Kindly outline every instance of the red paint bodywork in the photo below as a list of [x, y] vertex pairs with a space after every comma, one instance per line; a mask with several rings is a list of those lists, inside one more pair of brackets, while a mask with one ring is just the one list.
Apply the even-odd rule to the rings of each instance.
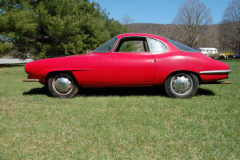
[[46, 84], [46, 77], [53, 72], [71, 72], [81, 87], [108, 87], [147, 86], [162, 85], [170, 74], [177, 72], [191, 72], [195, 74], [199, 77], [200, 83], [207, 83], [228, 78], [228, 73], [220, 74], [198, 74], [202, 71], [225, 70], [229, 69], [227, 64], [214, 60], [201, 53], [193, 53], [181, 51], [171, 44], [165, 38], [154, 35], [133, 33], [126, 34], [118, 35], [115, 45], [116, 46], [119, 40], [124, 37], [128, 37], [132, 36], [136, 37], [150, 37], [159, 40], [167, 46], [168, 51], [164, 53], [138, 52], [113, 52], [115, 47], [108, 53], [95, 53], [72, 56], [66, 57], [45, 59], [27, 63], [26, 68], [25, 67], [29, 79], [39, 79], [39, 83]]

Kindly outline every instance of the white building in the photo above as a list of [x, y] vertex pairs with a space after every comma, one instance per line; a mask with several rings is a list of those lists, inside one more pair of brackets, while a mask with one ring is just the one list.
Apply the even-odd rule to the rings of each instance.
[[219, 51], [215, 48], [206, 48], [200, 47], [202, 48], [198, 48], [199, 51], [204, 54], [208, 56], [210, 56], [212, 54], [217, 54], [218, 52]]

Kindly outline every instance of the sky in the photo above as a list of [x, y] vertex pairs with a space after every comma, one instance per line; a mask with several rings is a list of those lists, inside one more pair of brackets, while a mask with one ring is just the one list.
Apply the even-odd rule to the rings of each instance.
[[[94, 1], [99, 3], [102, 9], [106, 9], [106, 11], [111, 14], [110, 15], [109, 17], [119, 21], [122, 22], [122, 18], [124, 15], [128, 15], [132, 18], [134, 19], [134, 23], [148, 23], [167, 24], [171, 24], [177, 13], [179, 6], [186, 0], [90, 0], [91, 2]], [[210, 8], [213, 21], [214, 24], [220, 23], [221, 20], [226, 8], [227, 8], [229, 3], [232, 0], [200, 0], [200, 2], [202, 2], [207, 6], [205, 7]]]

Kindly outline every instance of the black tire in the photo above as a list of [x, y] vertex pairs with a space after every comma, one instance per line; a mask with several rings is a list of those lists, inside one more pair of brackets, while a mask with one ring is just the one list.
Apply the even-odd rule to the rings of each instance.
[[79, 90], [79, 89], [76, 82], [74, 78], [68, 74], [64, 73], [61, 73], [53, 75], [48, 78], [48, 89], [50, 92], [54, 97], [63, 98], [71, 98], [77, 94]]
[[165, 89], [168, 95], [173, 98], [189, 98], [193, 97], [196, 93], [198, 89], [199, 83], [198, 77], [196, 75], [189, 73], [178, 73], [173, 75], [172, 75], [167, 78], [165, 82]]

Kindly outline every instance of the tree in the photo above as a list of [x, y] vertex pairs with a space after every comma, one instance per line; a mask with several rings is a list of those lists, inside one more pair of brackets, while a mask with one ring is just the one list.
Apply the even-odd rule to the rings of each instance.
[[220, 31], [220, 40], [222, 43], [222, 44], [226, 51], [227, 49], [225, 48], [228, 48], [235, 53], [240, 53], [240, 1], [238, 0], [232, 0], [229, 4], [228, 8], [226, 9], [221, 22]]
[[2, 57], [10, 52], [12, 48], [12, 43], [8, 41], [10, 40], [6, 37], [2, 35], [0, 37], [0, 57]]
[[103, 43], [120, 32], [126, 32], [123, 26], [117, 21], [108, 18], [108, 14], [103, 10], [101, 8], [98, 3], [92, 2], [88, 0], [18, 0], [4, 0], [0, 2], [0, 34], [11, 34], [13, 39], [14, 49], [21, 55], [26, 55], [28, 52], [32, 54], [37, 58], [43, 58], [76, 54], [85, 53], [87, 49], [92, 49], [96, 48]]
[[110, 33], [111, 37], [113, 37], [119, 34], [125, 33], [129, 32], [129, 30], [123, 26], [120, 22], [113, 19], [109, 19], [107, 20], [106, 21], [106, 28]]
[[176, 16], [173, 21], [174, 26], [173, 24], [172, 32], [174, 32], [172, 38], [188, 46], [193, 48], [197, 48], [198, 47], [204, 43], [209, 39], [211, 35], [210, 33], [211, 33], [209, 25], [213, 24], [212, 23], [212, 18], [210, 14], [210, 9], [206, 7], [204, 3], [199, 2], [199, 0], [186, 0], [179, 8], [178, 12]]
[[124, 15], [122, 18], [122, 23], [125, 27], [126, 26], [127, 29], [129, 29], [129, 27], [133, 22], [134, 24], [134, 19], [132, 18], [128, 15]]
[[0, 57], [1, 57], [10, 52], [11, 51], [11, 47], [12, 43], [5, 43], [0, 41]]

